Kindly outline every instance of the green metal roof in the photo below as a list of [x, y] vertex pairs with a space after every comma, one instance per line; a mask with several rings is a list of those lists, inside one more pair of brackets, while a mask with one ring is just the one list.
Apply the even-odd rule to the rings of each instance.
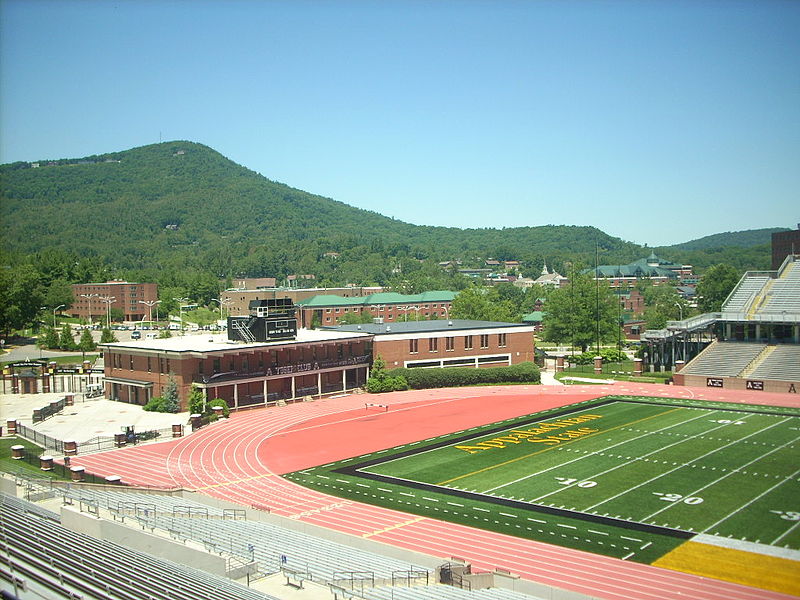
[[532, 322], [541, 322], [543, 319], [544, 311], [534, 311], [523, 316], [522, 321], [527, 323]]
[[344, 297], [336, 295], [318, 295], [299, 301], [295, 304], [305, 308], [326, 307], [359, 306], [396, 304], [405, 305], [412, 305], [421, 303], [440, 302], [452, 302], [458, 292], [446, 291], [430, 291], [411, 295], [392, 292], [382, 292], [360, 297]]

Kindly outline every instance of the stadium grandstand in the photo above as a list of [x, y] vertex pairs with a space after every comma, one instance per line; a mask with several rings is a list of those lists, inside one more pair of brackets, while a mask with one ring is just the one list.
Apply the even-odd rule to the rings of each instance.
[[645, 331], [641, 340], [647, 344], [645, 362], [654, 370], [672, 370], [674, 383], [680, 385], [719, 387], [760, 391], [797, 392], [800, 387], [800, 254], [789, 254], [776, 271], [746, 272], [723, 304], [720, 312], [704, 314], [680, 321], [668, 321], [665, 329]]
[[[313, 533], [310, 528], [248, 507], [222, 507], [201, 494], [190, 498], [173, 491], [59, 483], [18, 475], [14, 478], [5, 477], [0, 497], [0, 587], [4, 598], [26, 599], [193, 600], [198, 599], [279, 600], [288, 596], [259, 592], [259, 583], [275, 575], [291, 593], [311, 584], [332, 597], [368, 600], [537, 600], [537, 596], [504, 588], [472, 583], [468, 566], [444, 562], [439, 558], [412, 553], [388, 554], [375, 551], [385, 545], [364, 543], [361, 549], [348, 540], [335, 541]], [[424, 566], [410, 563], [413, 558], [422, 559]], [[443, 571], [450, 580], [441, 584]]]

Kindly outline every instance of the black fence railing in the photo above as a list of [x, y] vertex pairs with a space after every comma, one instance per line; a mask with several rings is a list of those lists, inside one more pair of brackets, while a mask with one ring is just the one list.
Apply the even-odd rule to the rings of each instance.
[[66, 405], [66, 397], [60, 400], [52, 402], [48, 405], [38, 409], [34, 409], [32, 417], [33, 423], [37, 423], [43, 421], [52, 416], [62, 411]]
[[[17, 422], [16, 427], [17, 435], [46, 449], [58, 453], [64, 453], [64, 441], [52, 437]], [[125, 445], [132, 445], [155, 440], [165, 440], [172, 439], [173, 431], [171, 427], [166, 428], [127, 433], [125, 439]], [[114, 436], [97, 436], [88, 440], [77, 443], [77, 455], [116, 448], [120, 445]]]
[[17, 435], [46, 449], [54, 451], [62, 454], [64, 450], [64, 442], [40, 432], [32, 428], [17, 422], [16, 427], [16, 431]]

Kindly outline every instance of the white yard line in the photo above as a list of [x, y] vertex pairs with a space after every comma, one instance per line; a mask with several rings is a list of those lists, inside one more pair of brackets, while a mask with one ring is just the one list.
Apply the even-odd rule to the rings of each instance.
[[[683, 495], [686, 496], [694, 496], [703, 490], [736, 473], [754, 463], [787, 446], [798, 441], [795, 439], [771, 450], [732, 470], [712, 481], [695, 490]], [[674, 506], [676, 503], [667, 503], [665, 506], [642, 519], [644, 521], [649, 519]], [[780, 425], [791, 419], [792, 416], [761, 430], [750, 435], [755, 435], [767, 431], [773, 427]], [[726, 448], [746, 439], [751, 436], [746, 437], [725, 445], [712, 452]], [[741, 507], [737, 508], [737, 512], [749, 504], [749, 503]]]
[[[703, 534], [707, 532], [743, 509], [757, 501], [764, 496], [768, 494], [776, 488], [793, 479], [800, 473], [800, 469], [799, 469], [788, 477], [778, 482], [751, 500], [749, 502], [726, 515], [721, 519], [710, 525], [700, 533]], [[771, 543], [773, 544], [786, 534], [785, 533]]]
[[[723, 447], [719, 447], [686, 463], [655, 476], [604, 500], [600, 502], [585, 508], [584, 512], [588, 511], [607, 502], [611, 501], [662, 477], [680, 469], [712, 454], [734, 443], [737, 443], [742, 440], [737, 440]], [[729, 425], [728, 423], [715, 427], [700, 434], [688, 437], [680, 441], [660, 448], [644, 456], [645, 457], [654, 454], [662, 450], [687, 441], [704, 436], [718, 429], [724, 428]], [[592, 477], [595, 477], [604, 474], [626, 465], [628, 463], [613, 468]], [[742, 439], [755, 435], [764, 430], [760, 430]]]
[[[788, 529], [782, 534], [772, 541], [771, 545], [775, 545], [784, 537], [790, 533], [800, 525], [800, 521], [797, 521], [793, 526]], [[792, 478], [800, 472], [800, 470], [794, 473], [790, 479]]]
[[[487, 490], [483, 493], [488, 493], [519, 482], [565, 466], [597, 455], [612, 450], [617, 447], [638, 440], [654, 433], [658, 433], [690, 422], [711, 415], [716, 411], [710, 411], [696, 417], [650, 432], [646, 432], [639, 436], [619, 442], [603, 449], [574, 459], [522, 477]], [[576, 484], [571, 484], [534, 499], [536, 501], [574, 486]]]

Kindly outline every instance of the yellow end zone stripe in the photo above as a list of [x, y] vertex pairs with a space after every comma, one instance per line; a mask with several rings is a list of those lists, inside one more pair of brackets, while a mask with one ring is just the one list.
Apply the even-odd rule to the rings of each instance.
[[221, 483], [213, 484], [197, 488], [192, 489], [196, 491], [210, 489], [230, 485], [237, 484], [262, 478], [273, 476], [269, 472], [268, 474], [264, 474], [241, 479], [223, 482]]
[[599, 432], [564, 442], [558, 446], [552, 446], [529, 454], [492, 465], [437, 483], [436, 485], [443, 485], [477, 474], [523, 460], [550, 450], [576, 441], [583, 440], [615, 430], [623, 427], [627, 427], [650, 419], [659, 417], [681, 409], [681, 406], [661, 413], [616, 426]]
[[426, 518], [420, 516], [401, 523], [396, 524], [385, 528], [368, 533], [362, 534], [362, 538], [368, 538], [380, 534], [418, 522]]
[[704, 576], [771, 591], [800, 596], [800, 566], [797, 561], [730, 548], [690, 541], [687, 541], [652, 563], [653, 566]]

